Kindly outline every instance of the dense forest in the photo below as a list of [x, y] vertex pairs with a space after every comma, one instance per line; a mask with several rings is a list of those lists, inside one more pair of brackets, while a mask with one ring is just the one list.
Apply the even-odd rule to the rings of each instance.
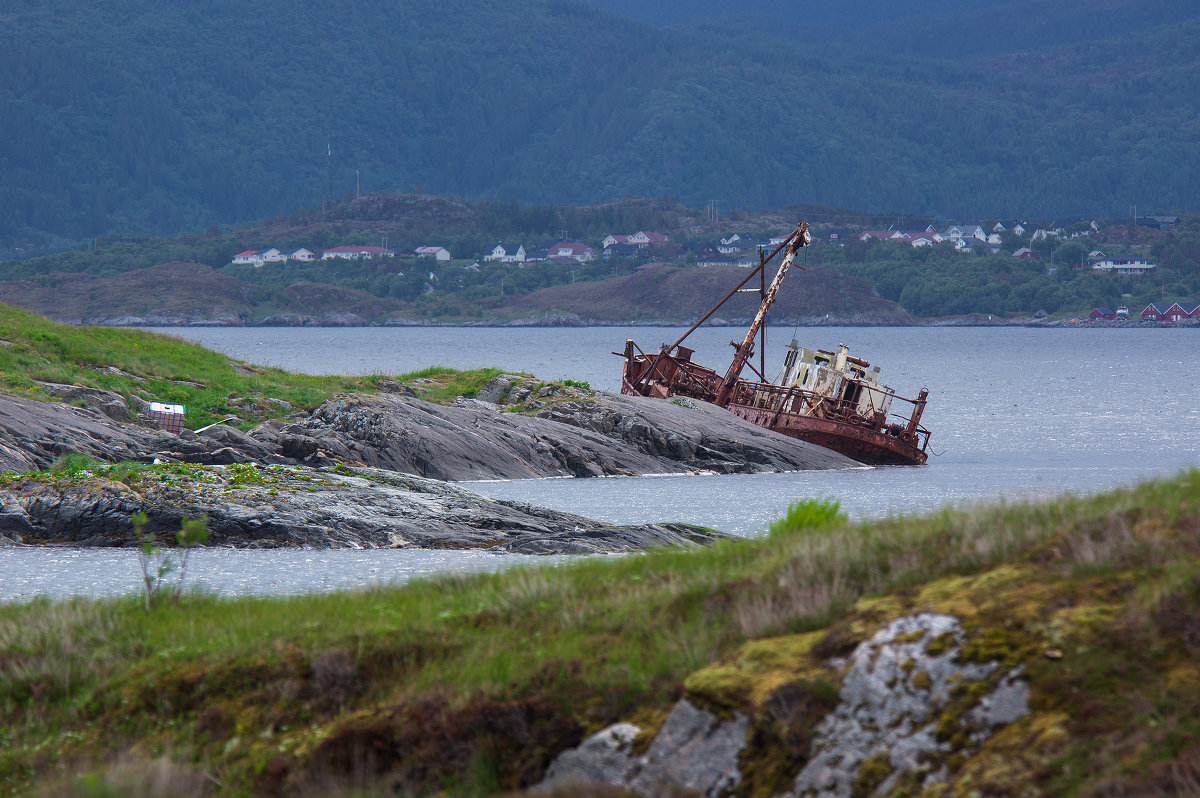
[[[1191, 3], [1110, 1], [1097, 9], [1070, 2], [1046, 18], [1021, 3], [897, 4], [892, 13], [876, 2], [813, 18], [790, 12], [787, 26], [721, 24], [719, 17], [689, 16], [690, 25], [658, 28], [571, 0], [532, 0], [330, 4], [307, 0], [190, 0], [184, 4], [118, 0], [100, 5], [51, 0], [31, 5], [0, 0], [0, 120], [0, 252], [9, 257], [106, 234], [193, 232], [271, 217], [368, 192], [422, 189], [445, 195], [535, 203], [583, 203], [626, 196], [672, 196], [694, 207], [761, 208], [808, 202], [873, 211], [959, 218], [1081, 213], [1119, 216], [1135, 203], [1145, 211], [1200, 208], [1200, 154], [1194, 146], [1200, 94], [1200, 8]], [[764, 1], [752, 16], [769, 19], [785, 6]], [[870, 26], [846, 24], [861, 12], [874, 15]], [[860, 34], [817, 37], [819, 26]], [[908, 51], [923, 36], [944, 43]], [[1074, 12], [1072, 25], [1046, 25]], [[807, 28], [807, 40], [785, 34]]]

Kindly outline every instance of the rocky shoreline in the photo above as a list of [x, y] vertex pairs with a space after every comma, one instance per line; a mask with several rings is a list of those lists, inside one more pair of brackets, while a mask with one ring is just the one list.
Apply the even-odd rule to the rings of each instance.
[[136, 546], [138, 541], [130, 518], [144, 512], [149, 518], [145, 532], [164, 542], [172, 541], [184, 518], [206, 517], [211, 545], [245, 548], [369, 548], [484, 549], [505, 553], [570, 555], [625, 552], [654, 546], [707, 544], [726, 536], [719, 532], [685, 524], [606, 525], [588, 518], [514, 502], [493, 500], [452, 484], [372, 469], [314, 469], [301, 466], [194, 466], [162, 464], [115, 479], [91, 473], [71, 478], [16, 480], [0, 491], [0, 545]]
[[[386, 394], [339, 394], [309, 413], [267, 422], [246, 432], [224, 425], [176, 436], [137, 421], [120, 394], [52, 385], [52, 392], [75, 403], [42, 402], [0, 394], [0, 472], [11, 472], [0, 484], [0, 538], [17, 544], [136, 545], [129, 516], [142, 511], [168, 540], [184, 517], [208, 516], [214, 544], [244, 546], [486, 548], [519, 553], [564, 554], [627, 551], [651, 546], [705, 543], [722, 535], [678, 523], [616, 528], [590, 519], [482, 497], [451, 481], [569, 476], [581, 477], [699, 472], [735, 473], [859, 467], [857, 463], [834, 452], [773, 434], [703, 402], [667, 402], [542, 384], [524, 377], [503, 375], [484, 388], [479, 399], [463, 399], [449, 406], [426, 403], [385, 380]], [[78, 453], [105, 462], [157, 463], [145, 476], [36, 479], [11, 475], [48, 469], [66, 453]]]

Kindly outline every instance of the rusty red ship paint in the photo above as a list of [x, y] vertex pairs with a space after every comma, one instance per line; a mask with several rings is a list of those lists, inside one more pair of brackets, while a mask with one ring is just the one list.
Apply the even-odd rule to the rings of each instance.
[[[926, 463], [930, 431], [920, 425], [929, 392], [923, 387], [915, 399], [904, 398], [879, 381], [879, 368], [860, 358], [851, 356], [845, 344], [834, 350], [808, 349], [791, 340], [781, 372], [773, 382], [766, 379], [764, 360], [756, 370], [751, 363], [757, 337], [761, 340], [761, 352], [765, 352], [765, 321], [780, 287], [799, 250], [811, 242], [807, 222], [803, 222], [769, 255], [761, 254], [759, 265], [677, 341], [652, 356], [644, 352], [629, 338], [621, 355], [625, 358], [621, 393], [659, 398], [688, 397], [713, 403], [761, 427], [840, 452], [860, 462], [875, 465], [920, 465]], [[761, 305], [742, 342], [731, 342], [737, 351], [725, 376], [692, 361], [693, 350], [682, 345], [686, 338], [740, 290], [757, 275], [760, 279]], [[765, 282], [766, 266], [781, 252], [786, 253], [769, 288]], [[746, 366], [757, 373], [757, 382], [740, 376]]]

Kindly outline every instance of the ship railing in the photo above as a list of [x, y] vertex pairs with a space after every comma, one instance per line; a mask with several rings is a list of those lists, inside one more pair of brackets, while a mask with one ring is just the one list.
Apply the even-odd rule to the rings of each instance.
[[[736, 400], [741, 399], [740, 403], [771, 412], [784, 413], [807, 414], [813, 411], [845, 418], [858, 418], [865, 424], [873, 426], [877, 422], [874, 414], [864, 415], [858, 412], [858, 406], [862, 401], [852, 402], [819, 393], [797, 386], [783, 386], [766, 383], [744, 382]], [[916, 411], [918, 402], [889, 390], [864, 384], [863, 389], [881, 397], [890, 397], [894, 402], [899, 401], [912, 406], [912, 410], [907, 416], [893, 411], [891, 417], [907, 425]], [[928, 431], [918, 425], [917, 430], [928, 435]], [[879, 404], [873, 395], [872, 407]]]

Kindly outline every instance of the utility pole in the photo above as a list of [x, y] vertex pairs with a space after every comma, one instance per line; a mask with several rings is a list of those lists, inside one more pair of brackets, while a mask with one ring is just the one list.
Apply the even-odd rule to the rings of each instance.
[[360, 198], [360, 173], [358, 169], [356, 169], [356, 200]]

